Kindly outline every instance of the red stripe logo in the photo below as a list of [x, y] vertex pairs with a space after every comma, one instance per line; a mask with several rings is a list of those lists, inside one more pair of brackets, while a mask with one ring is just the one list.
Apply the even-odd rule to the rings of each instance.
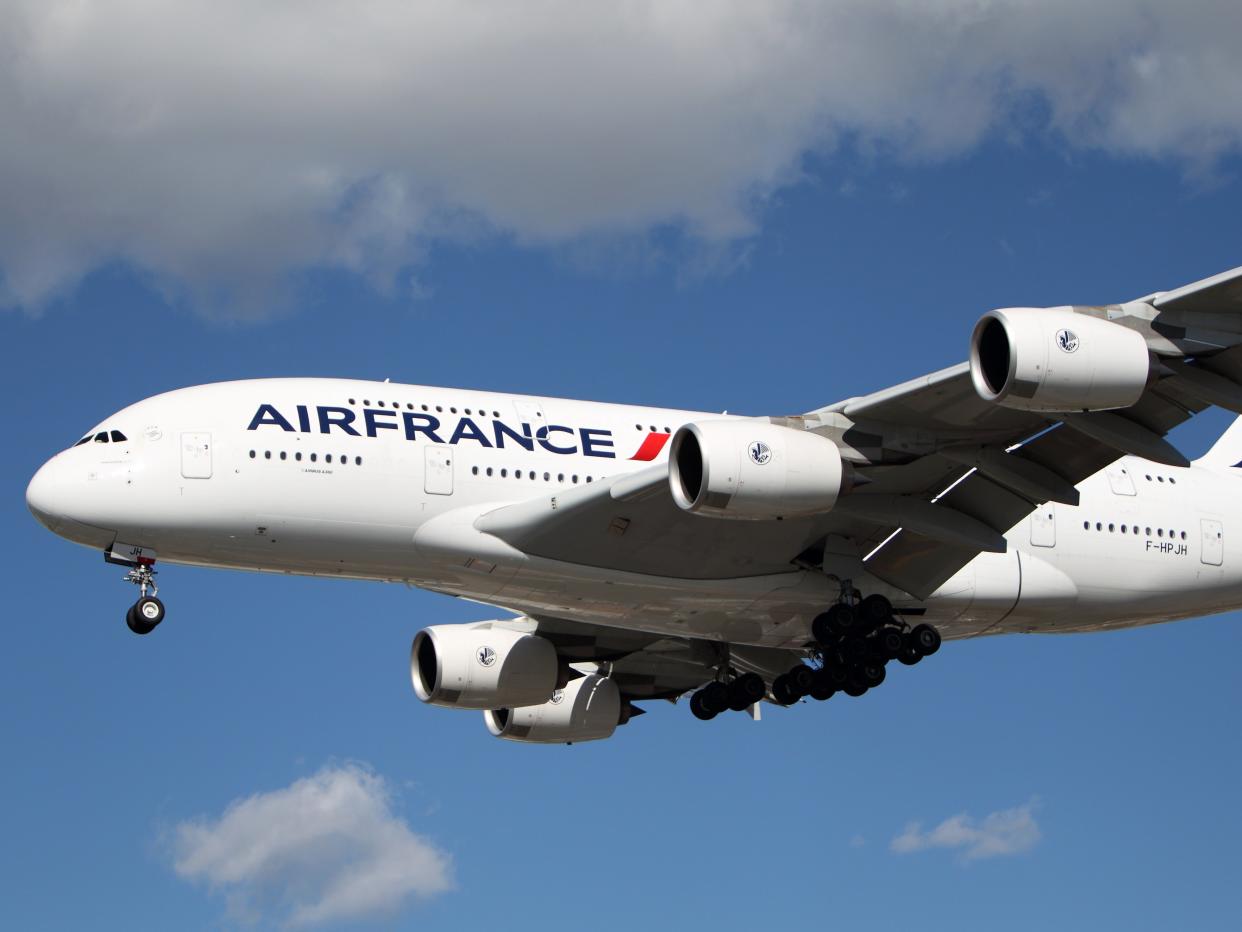
[[654, 460], [661, 452], [671, 435], [667, 433], [654, 433], [649, 433], [631, 460], [645, 462]]

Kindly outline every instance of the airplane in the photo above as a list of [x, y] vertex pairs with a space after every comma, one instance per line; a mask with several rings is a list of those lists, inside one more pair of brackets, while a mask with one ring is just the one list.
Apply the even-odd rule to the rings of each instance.
[[188, 387], [147, 398], [108, 417], [40, 468], [26, 491], [28, 507], [44, 527], [125, 567], [140, 596], [126, 614], [131, 631], [147, 635], [165, 619], [154, 565], [168, 563], [327, 577], [396, 581], [497, 607], [506, 617], [466, 624], [433, 624], [414, 635], [410, 659], [411, 685], [425, 704], [482, 712], [490, 734], [522, 743], [567, 743], [603, 739], [645, 710], [638, 702], [685, 699], [696, 719], [865, 693], [882, 685], [892, 664], [915, 665], [950, 640], [1018, 632], [1084, 632], [1146, 625], [1242, 608], [1241, 416], [1202, 458], [1190, 463], [1164, 436], [1212, 404], [1242, 415], [1242, 267], [1189, 285], [1114, 305], [1002, 308], [983, 314], [970, 335], [969, 361], [886, 389], [792, 416], [748, 417], [379, 382], [316, 378], [259, 379]]

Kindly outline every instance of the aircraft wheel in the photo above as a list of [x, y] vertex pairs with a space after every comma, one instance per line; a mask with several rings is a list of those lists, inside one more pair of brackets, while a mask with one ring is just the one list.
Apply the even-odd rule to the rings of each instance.
[[852, 679], [845, 685], [843, 691], [848, 695], [855, 698], [863, 696], [868, 691], [868, 687], [862, 683]]
[[903, 647], [897, 658], [903, 665], [912, 666], [920, 662], [923, 656], [914, 646], [906, 643]]
[[725, 684], [715, 681], [703, 687], [696, 695], [701, 696], [701, 704], [704, 710], [709, 711], [713, 717], [729, 708], [729, 691]]
[[920, 624], [911, 631], [910, 637], [912, 645], [917, 649], [922, 656], [929, 656], [935, 653], [941, 646], [941, 637], [938, 631], [930, 625]]
[[734, 679], [728, 686], [728, 707], [734, 711], [742, 711], [754, 703], [761, 701], [766, 694], [767, 690], [762, 677], [754, 673], [746, 673]]
[[834, 627], [832, 626], [829, 613], [825, 612], [818, 615], [813, 619], [811, 627], [812, 636], [816, 643], [823, 647], [828, 648], [836, 644], [838, 636]]
[[777, 703], [784, 706], [789, 706], [797, 703], [804, 693], [796, 688], [789, 674], [783, 674], [776, 677], [772, 684], [772, 694]]
[[824, 701], [831, 698], [837, 690], [837, 686], [825, 669], [813, 672], [813, 680], [808, 695], [818, 701]]
[[886, 670], [882, 663], [869, 663], [863, 664], [858, 673], [858, 678], [861, 683], [869, 688], [873, 688], [877, 687], [883, 683], [886, 677]]
[[802, 697], [810, 691], [815, 672], [811, 667], [800, 663], [790, 669], [786, 675], [794, 688]]
[[866, 625], [873, 629], [891, 622], [893, 618], [893, 608], [891, 603], [885, 596], [878, 594], [872, 594], [863, 599], [858, 607], [858, 613]]
[[144, 597], [129, 608], [126, 618], [127, 625], [134, 634], [144, 635], [149, 634], [164, 618], [165, 612], [163, 604], [156, 597]]
[[704, 706], [704, 690], [699, 690], [692, 695], [689, 703], [692, 714], [698, 719], [702, 721], [707, 721], [713, 719], [717, 713]]
[[876, 637], [876, 646], [880, 653], [887, 659], [896, 659], [904, 646], [904, 638], [900, 631], [892, 627], [885, 627], [880, 630]]
[[867, 642], [862, 638], [850, 636], [845, 638], [842, 642], [841, 647], [841, 653], [847, 662], [856, 663], [864, 659], [867, 655], [869, 651]]

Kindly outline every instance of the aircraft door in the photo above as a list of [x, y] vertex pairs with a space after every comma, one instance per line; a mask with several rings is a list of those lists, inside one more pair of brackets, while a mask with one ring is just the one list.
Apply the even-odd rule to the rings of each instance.
[[1106, 475], [1112, 492], [1117, 495], [1136, 496], [1137, 492], [1131, 475], [1125, 466], [1116, 463], [1106, 469]]
[[212, 474], [211, 434], [203, 432], [187, 432], [181, 434], [181, 473], [184, 479], [203, 479], [210, 478]]
[[1044, 547], [1054, 547], [1056, 542], [1055, 529], [1055, 504], [1048, 502], [1038, 507], [1031, 515], [1031, 528], [1030, 541], [1033, 546]]
[[1223, 525], [1220, 521], [1208, 519], [1201, 519], [1201, 562], [1207, 565], [1220, 566], [1223, 562]]
[[440, 495], [451, 495], [453, 491], [453, 466], [452, 461], [455, 454], [452, 449], [436, 445], [429, 445], [425, 447], [425, 465], [424, 488], [426, 493]]

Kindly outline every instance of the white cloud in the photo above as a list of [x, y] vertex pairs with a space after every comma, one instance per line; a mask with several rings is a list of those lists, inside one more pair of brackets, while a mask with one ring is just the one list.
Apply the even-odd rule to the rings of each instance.
[[1208, 166], [1242, 141], [1242, 59], [1235, 51], [1242, 9], [1234, 0], [1095, 0], [932, 0], [610, 1], [538, 0], [516, 5], [475, 0], [271, 0], [9, 0], [0, 11], [0, 303], [36, 310], [104, 263], [121, 260], [141, 268], [170, 295], [234, 317], [262, 313], [294, 272], [324, 266], [353, 270], [382, 290], [409, 276], [431, 242], [494, 235], [554, 248], [671, 230], [710, 253], [755, 233], [767, 197], [799, 176], [801, 157], [851, 140], [864, 150], [913, 159], [951, 157], [991, 135], [1017, 140], [1052, 131], [1066, 145]]
[[171, 837], [174, 870], [185, 879], [203, 882], [226, 895], [231, 911], [241, 920], [272, 920], [295, 926], [376, 918], [394, 914], [410, 896], [428, 897], [451, 888], [450, 858], [424, 838], [414, 834], [393, 810], [390, 792], [383, 779], [357, 765], [326, 768], [287, 787], [233, 801], [218, 818], [205, 818], [179, 823]]
[[893, 852], [904, 854], [935, 848], [960, 850], [962, 858], [967, 861], [1023, 853], [1032, 849], [1042, 837], [1033, 813], [1038, 801], [1033, 799], [1022, 806], [990, 813], [979, 821], [966, 814], [954, 815], [925, 833], [918, 822], [909, 823], [903, 832], [892, 840], [889, 847]]

